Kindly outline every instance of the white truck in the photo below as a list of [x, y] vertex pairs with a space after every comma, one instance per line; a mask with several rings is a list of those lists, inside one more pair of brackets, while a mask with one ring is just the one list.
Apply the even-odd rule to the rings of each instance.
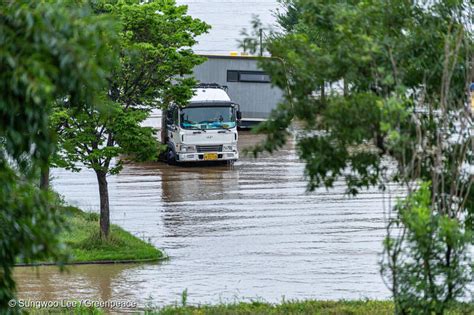
[[215, 84], [201, 84], [195, 88], [195, 94], [187, 105], [183, 108], [172, 104], [163, 114], [162, 129], [161, 134], [162, 142], [168, 146], [165, 158], [168, 163], [215, 161], [236, 161], [239, 157], [237, 145], [238, 139], [237, 125], [241, 117], [238, 104], [233, 103], [226, 92], [226, 88]]

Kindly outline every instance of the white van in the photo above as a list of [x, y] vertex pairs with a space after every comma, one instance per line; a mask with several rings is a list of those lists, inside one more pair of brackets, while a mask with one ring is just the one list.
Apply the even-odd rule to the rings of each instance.
[[163, 112], [162, 133], [162, 142], [168, 146], [165, 158], [170, 163], [216, 161], [236, 161], [239, 157], [237, 146], [238, 136], [237, 126], [241, 116], [239, 105], [232, 102], [225, 88], [216, 84], [200, 84], [195, 90], [195, 94], [185, 108], [173, 105]]

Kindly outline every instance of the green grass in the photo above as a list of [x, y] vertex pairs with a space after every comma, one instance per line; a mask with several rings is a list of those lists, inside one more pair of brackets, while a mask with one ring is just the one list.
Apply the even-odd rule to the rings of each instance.
[[[175, 306], [165, 308], [153, 311], [147, 311], [146, 314], [151, 315], [255, 315], [286, 315], [291, 314], [326, 315], [373, 315], [394, 314], [394, 304], [390, 301], [376, 301], [372, 300], [362, 301], [323, 301], [307, 300], [305, 301], [294, 301], [284, 302], [280, 304], [272, 304], [259, 302], [247, 303], [225, 304], [213, 306], [185, 306], [181, 307]], [[474, 305], [462, 304], [457, 307], [453, 310], [446, 312], [446, 314], [455, 315], [473, 314], [474, 310]]]
[[180, 307], [166, 307], [160, 310], [147, 312], [147, 314], [166, 315], [218, 315], [242, 315], [259, 314], [263, 315], [296, 314], [309, 314], [313, 315], [320, 314], [351, 314], [355, 315], [388, 314], [393, 314], [394, 310], [393, 303], [386, 301], [320, 301], [309, 300], [305, 301], [294, 301], [284, 302], [280, 304], [272, 304], [260, 302], [247, 303], [225, 304], [213, 306], [202, 306], [196, 307], [192, 306]]
[[66, 228], [64, 232], [60, 235], [60, 239], [69, 247], [72, 258], [70, 262], [112, 261], [129, 260], [157, 260], [164, 257], [163, 253], [152, 245], [146, 242], [115, 225], [111, 225], [109, 239], [105, 241], [100, 239], [99, 228], [99, 216], [95, 213], [86, 213], [77, 208], [68, 206], [63, 208]]
[[[260, 302], [227, 304], [223, 304], [212, 306], [170, 306], [159, 309], [151, 309], [144, 311], [145, 315], [301, 315], [377, 315], [394, 314], [394, 304], [390, 301], [377, 301], [373, 300], [355, 301], [326, 301], [307, 300], [303, 301], [286, 301], [279, 304], [272, 304]], [[71, 311], [75, 314], [91, 314], [98, 315], [107, 314], [104, 310], [92, 308], [92, 309], [78, 307], [70, 310], [55, 310], [54, 314], [72, 314]], [[471, 304], [459, 304], [455, 309], [447, 311], [445, 315], [467, 315], [474, 314], [474, 306]], [[41, 314], [32, 309], [29, 314]], [[141, 314], [144, 312], [140, 311], [132, 314]]]

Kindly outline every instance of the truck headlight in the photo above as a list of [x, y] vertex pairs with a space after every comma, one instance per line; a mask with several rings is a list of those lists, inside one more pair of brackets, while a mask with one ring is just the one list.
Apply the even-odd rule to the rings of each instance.
[[230, 152], [238, 150], [236, 149], [238, 148], [234, 145], [223, 145], [223, 151], [226, 152]]
[[180, 148], [180, 152], [185, 152], [189, 153], [196, 152], [196, 146], [194, 145], [181, 145]]

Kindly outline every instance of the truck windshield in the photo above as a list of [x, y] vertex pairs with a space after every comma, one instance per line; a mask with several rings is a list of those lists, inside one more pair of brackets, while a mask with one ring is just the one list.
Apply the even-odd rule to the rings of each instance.
[[235, 127], [236, 125], [235, 109], [230, 106], [214, 106], [210, 107], [190, 107], [181, 109], [180, 116], [180, 124], [182, 128], [187, 129], [226, 129]]

